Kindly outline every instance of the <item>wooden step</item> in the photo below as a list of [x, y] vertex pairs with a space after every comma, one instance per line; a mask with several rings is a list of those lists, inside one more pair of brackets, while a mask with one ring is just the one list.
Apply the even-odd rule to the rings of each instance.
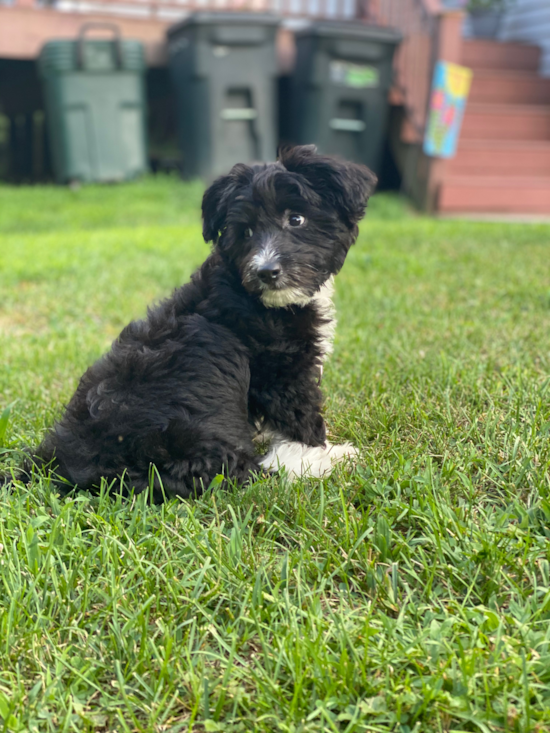
[[476, 103], [521, 104], [550, 104], [550, 79], [540, 77], [535, 72], [521, 71], [502, 71], [490, 69], [475, 69], [473, 75], [472, 84], [469, 96], [469, 102]]
[[508, 105], [469, 103], [466, 108], [461, 134], [461, 140], [550, 140], [550, 106], [534, 105]]
[[438, 193], [437, 210], [441, 213], [458, 213], [463, 212], [476, 213], [539, 214], [550, 215], [550, 176], [542, 177], [462, 176], [448, 176], [440, 185]]
[[480, 140], [461, 140], [455, 157], [445, 161], [445, 175], [478, 175], [482, 173], [489, 176], [498, 175], [531, 177], [532, 176], [550, 176], [550, 141]]
[[540, 62], [541, 51], [538, 46], [509, 42], [502, 42], [487, 40], [464, 40], [462, 50], [462, 61], [463, 65], [473, 68], [510, 69], [511, 70], [538, 71]]

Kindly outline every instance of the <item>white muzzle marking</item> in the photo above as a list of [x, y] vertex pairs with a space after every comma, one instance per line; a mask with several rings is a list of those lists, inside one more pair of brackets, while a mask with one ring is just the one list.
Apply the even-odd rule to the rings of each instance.
[[285, 288], [261, 291], [260, 298], [265, 306], [269, 308], [286, 307], [293, 305], [298, 305], [303, 306], [308, 304], [312, 300], [312, 296], [306, 293], [302, 289], [289, 287]]

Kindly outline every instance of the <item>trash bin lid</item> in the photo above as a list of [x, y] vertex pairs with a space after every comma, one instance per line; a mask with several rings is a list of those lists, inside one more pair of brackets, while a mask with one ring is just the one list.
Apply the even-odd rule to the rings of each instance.
[[270, 13], [232, 12], [212, 12], [204, 11], [193, 13], [184, 20], [169, 27], [167, 31], [168, 37], [176, 35], [183, 30], [195, 26], [219, 26], [223, 27], [232, 26], [243, 26], [276, 27], [280, 22], [280, 18], [275, 15]]
[[140, 41], [125, 39], [120, 41], [120, 53], [115, 45], [118, 41], [99, 39], [90, 40], [86, 39], [82, 41], [82, 60], [80, 64], [78, 49], [80, 40], [50, 40], [43, 46], [38, 59], [39, 70], [42, 75], [56, 74], [62, 72], [78, 71], [89, 72], [115, 72], [119, 70], [141, 72], [145, 66], [143, 46]]
[[379, 41], [383, 43], [398, 44], [402, 39], [402, 34], [396, 29], [381, 26], [371, 25], [362, 22], [336, 21], [313, 21], [296, 32], [296, 37], [309, 36], [314, 36], [327, 38], [373, 41]]

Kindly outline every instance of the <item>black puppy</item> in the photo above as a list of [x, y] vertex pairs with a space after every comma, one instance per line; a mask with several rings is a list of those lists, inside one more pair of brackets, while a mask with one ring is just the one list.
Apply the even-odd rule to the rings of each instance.
[[[349, 445], [328, 447], [321, 409], [323, 400], [319, 385], [323, 359], [330, 350], [334, 324], [331, 296], [332, 277], [341, 269], [377, 179], [368, 168], [317, 154], [313, 145], [282, 150], [276, 164], [236, 165], [228, 175], [218, 178], [203, 196], [203, 238], [213, 244], [213, 252], [185, 285], [149, 312], [145, 320], [131, 322], [113, 343], [111, 350], [86, 371], [63, 416], [34, 453], [33, 463], [49, 464], [59, 478], [82, 489], [97, 488], [103, 478], [143, 491], [153, 482], [155, 490], [186, 497], [207, 488], [217, 473], [242, 483], [261, 470], [285, 465], [289, 473], [321, 475], [355, 450]], [[269, 455], [257, 457], [253, 438], [259, 431], [272, 442]]]

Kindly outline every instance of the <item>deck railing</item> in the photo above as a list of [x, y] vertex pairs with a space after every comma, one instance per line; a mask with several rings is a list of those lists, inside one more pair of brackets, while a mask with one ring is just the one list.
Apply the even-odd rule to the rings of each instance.
[[[200, 10], [271, 12], [287, 17], [349, 19], [357, 17], [360, 0], [39, 0], [36, 4], [45, 5], [62, 12], [90, 14], [105, 14], [129, 17], [148, 18], [157, 18], [170, 20], [183, 16], [189, 12]], [[16, 4], [34, 4], [36, 0], [11, 0]]]

